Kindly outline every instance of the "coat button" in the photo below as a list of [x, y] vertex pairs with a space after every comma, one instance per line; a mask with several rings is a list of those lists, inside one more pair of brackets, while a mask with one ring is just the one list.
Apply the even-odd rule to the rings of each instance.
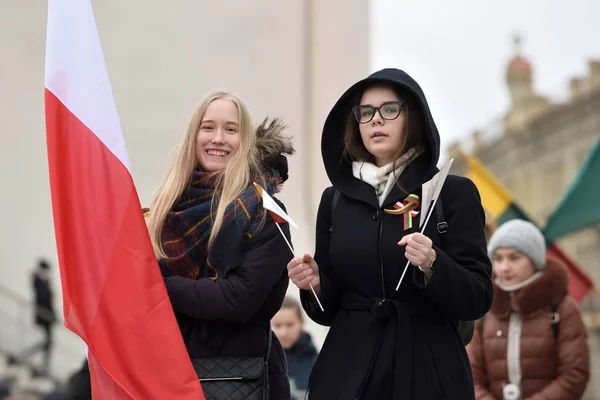
[[377, 210], [373, 215], [373, 220], [376, 221], [378, 219], [379, 215], [379, 211]]
[[499, 329], [496, 333], [497, 337], [501, 337], [502, 335], [502, 331], [500, 330]]

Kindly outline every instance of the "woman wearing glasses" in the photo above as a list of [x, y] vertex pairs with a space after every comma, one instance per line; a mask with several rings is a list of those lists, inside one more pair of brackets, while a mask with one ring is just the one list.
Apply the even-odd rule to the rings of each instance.
[[[432, 216], [423, 235], [419, 233], [421, 186], [436, 174], [440, 148], [440, 138], [421, 88], [409, 75], [397, 69], [384, 69], [351, 86], [335, 104], [325, 123], [322, 139], [322, 154], [328, 176], [333, 185], [323, 193], [317, 217], [315, 254], [294, 258], [288, 265], [288, 275], [301, 290], [302, 305], [312, 320], [331, 328], [309, 379], [309, 399], [410, 399], [419, 400], [442, 399], [474, 399], [474, 390], [468, 358], [455, 321], [478, 319], [488, 311], [492, 301], [491, 264], [486, 252], [485, 219], [477, 189], [470, 179], [449, 175], [441, 195], [443, 210]], [[396, 287], [408, 259], [411, 265], [398, 291]], [[312, 297], [309, 285], [313, 286], [324, 308], [323, 312]]]

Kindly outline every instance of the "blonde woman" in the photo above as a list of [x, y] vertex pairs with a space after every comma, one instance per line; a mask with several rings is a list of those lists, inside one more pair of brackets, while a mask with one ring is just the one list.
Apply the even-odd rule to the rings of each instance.
[[[212, 399], [210, 391], [218, 384], [228, 390], [236, 384], [228, 374], [211, 371], [211, 365], [219, 365], [226, 358], [251, 362], [267, 355], [268, 372], [261, 376], [260, 372], [264, 365], [258, 364], [259, 372], [230, 372], [245, 377], [243, 384], [256, 385], [259, 380], [266, 390], [264, 394], [257, 390], [240, 398], [268, 398], [289, 399], [290, 391], [284, 353], [275, 335], [271, 334], [269, 321], [281, 307], [288, 285], [286, 265], [293, 256], [273, 220], [263, 209], [261, 199], [252, 182], [259, 183], [272, 196], [287, 178], [287, 162], [285, 156], [293, 153], [291, 141], [283, 136], [284, 127], [279, 121], [265, 122], [255, 130], [246, 106], [232, 94], [217, 92], [206, 97], [193, 112], [188, 128], [177, 149], [173, 163], [151, 205], [147, 221], [154, 250], [159, 262], [167, 290], [189, 354], [201, 380], [206, 398]], [[280, 225], [289, 241], [289, 224]]]

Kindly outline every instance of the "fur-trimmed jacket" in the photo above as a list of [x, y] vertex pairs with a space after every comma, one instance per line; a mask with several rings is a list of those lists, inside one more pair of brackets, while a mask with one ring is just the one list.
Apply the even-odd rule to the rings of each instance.
[[[503, 386], [509, 383], [509, 364], [507, 354], [508, 350], [510, 329], [515, 329], [511, 324], [511, 314], [515, 313], [520, 326], [519, 362], [521, 378], [521, 400], [573, 400], [580, 399], [584, 392], [589, 378], [589, 354], [586, 329], [576, 302], [568, 296], [568, 273], [566, 268], [560, 261], [549, 258], [541, 276], [514, 294], [504, 291], [494, 283], [494, 300], [490, 311], [482, 320], [477, 321], [473, 338], [467, 349], [472, 369], [477, 400], [503, 400]], [[553, 322], [559, 323], [553, 328]], [[553, 309], [558, 315], [552, 314]]]

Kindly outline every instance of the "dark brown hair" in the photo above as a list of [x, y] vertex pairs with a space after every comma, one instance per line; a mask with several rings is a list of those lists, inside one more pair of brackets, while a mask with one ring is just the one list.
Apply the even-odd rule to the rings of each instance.
[[352, 108], [359, 105], [364, 92], [369, 89], [376, 87], [388, 88], [392, 89], [404, 104], [401, 112], [405, 113], [405, 122], [403, 138], [403, 142], [394, 159], [397, 160], [411, 148], [423, 148], [425, 141], [423, 115], [416, 97], [407, 91], [393, 85], [385, 83], [376, 83], [366, 87], [357, 93], [355, 97], [351, 99], [345, 123], [344, 134], [344, 158], [350, 162], [355, 161], [362, 161], [375, 163], [375, 157], [366, 148], [360, 135], [359, 124], [356, 120], [352, 112]]
[[286, 296], [283, 301], [281, 308], [282, 309], [293, 309], [297, 314], [301, 322], [304, 322], [304, 320], [301, 307], [299, 303], [294, 299], [290, 297]]

